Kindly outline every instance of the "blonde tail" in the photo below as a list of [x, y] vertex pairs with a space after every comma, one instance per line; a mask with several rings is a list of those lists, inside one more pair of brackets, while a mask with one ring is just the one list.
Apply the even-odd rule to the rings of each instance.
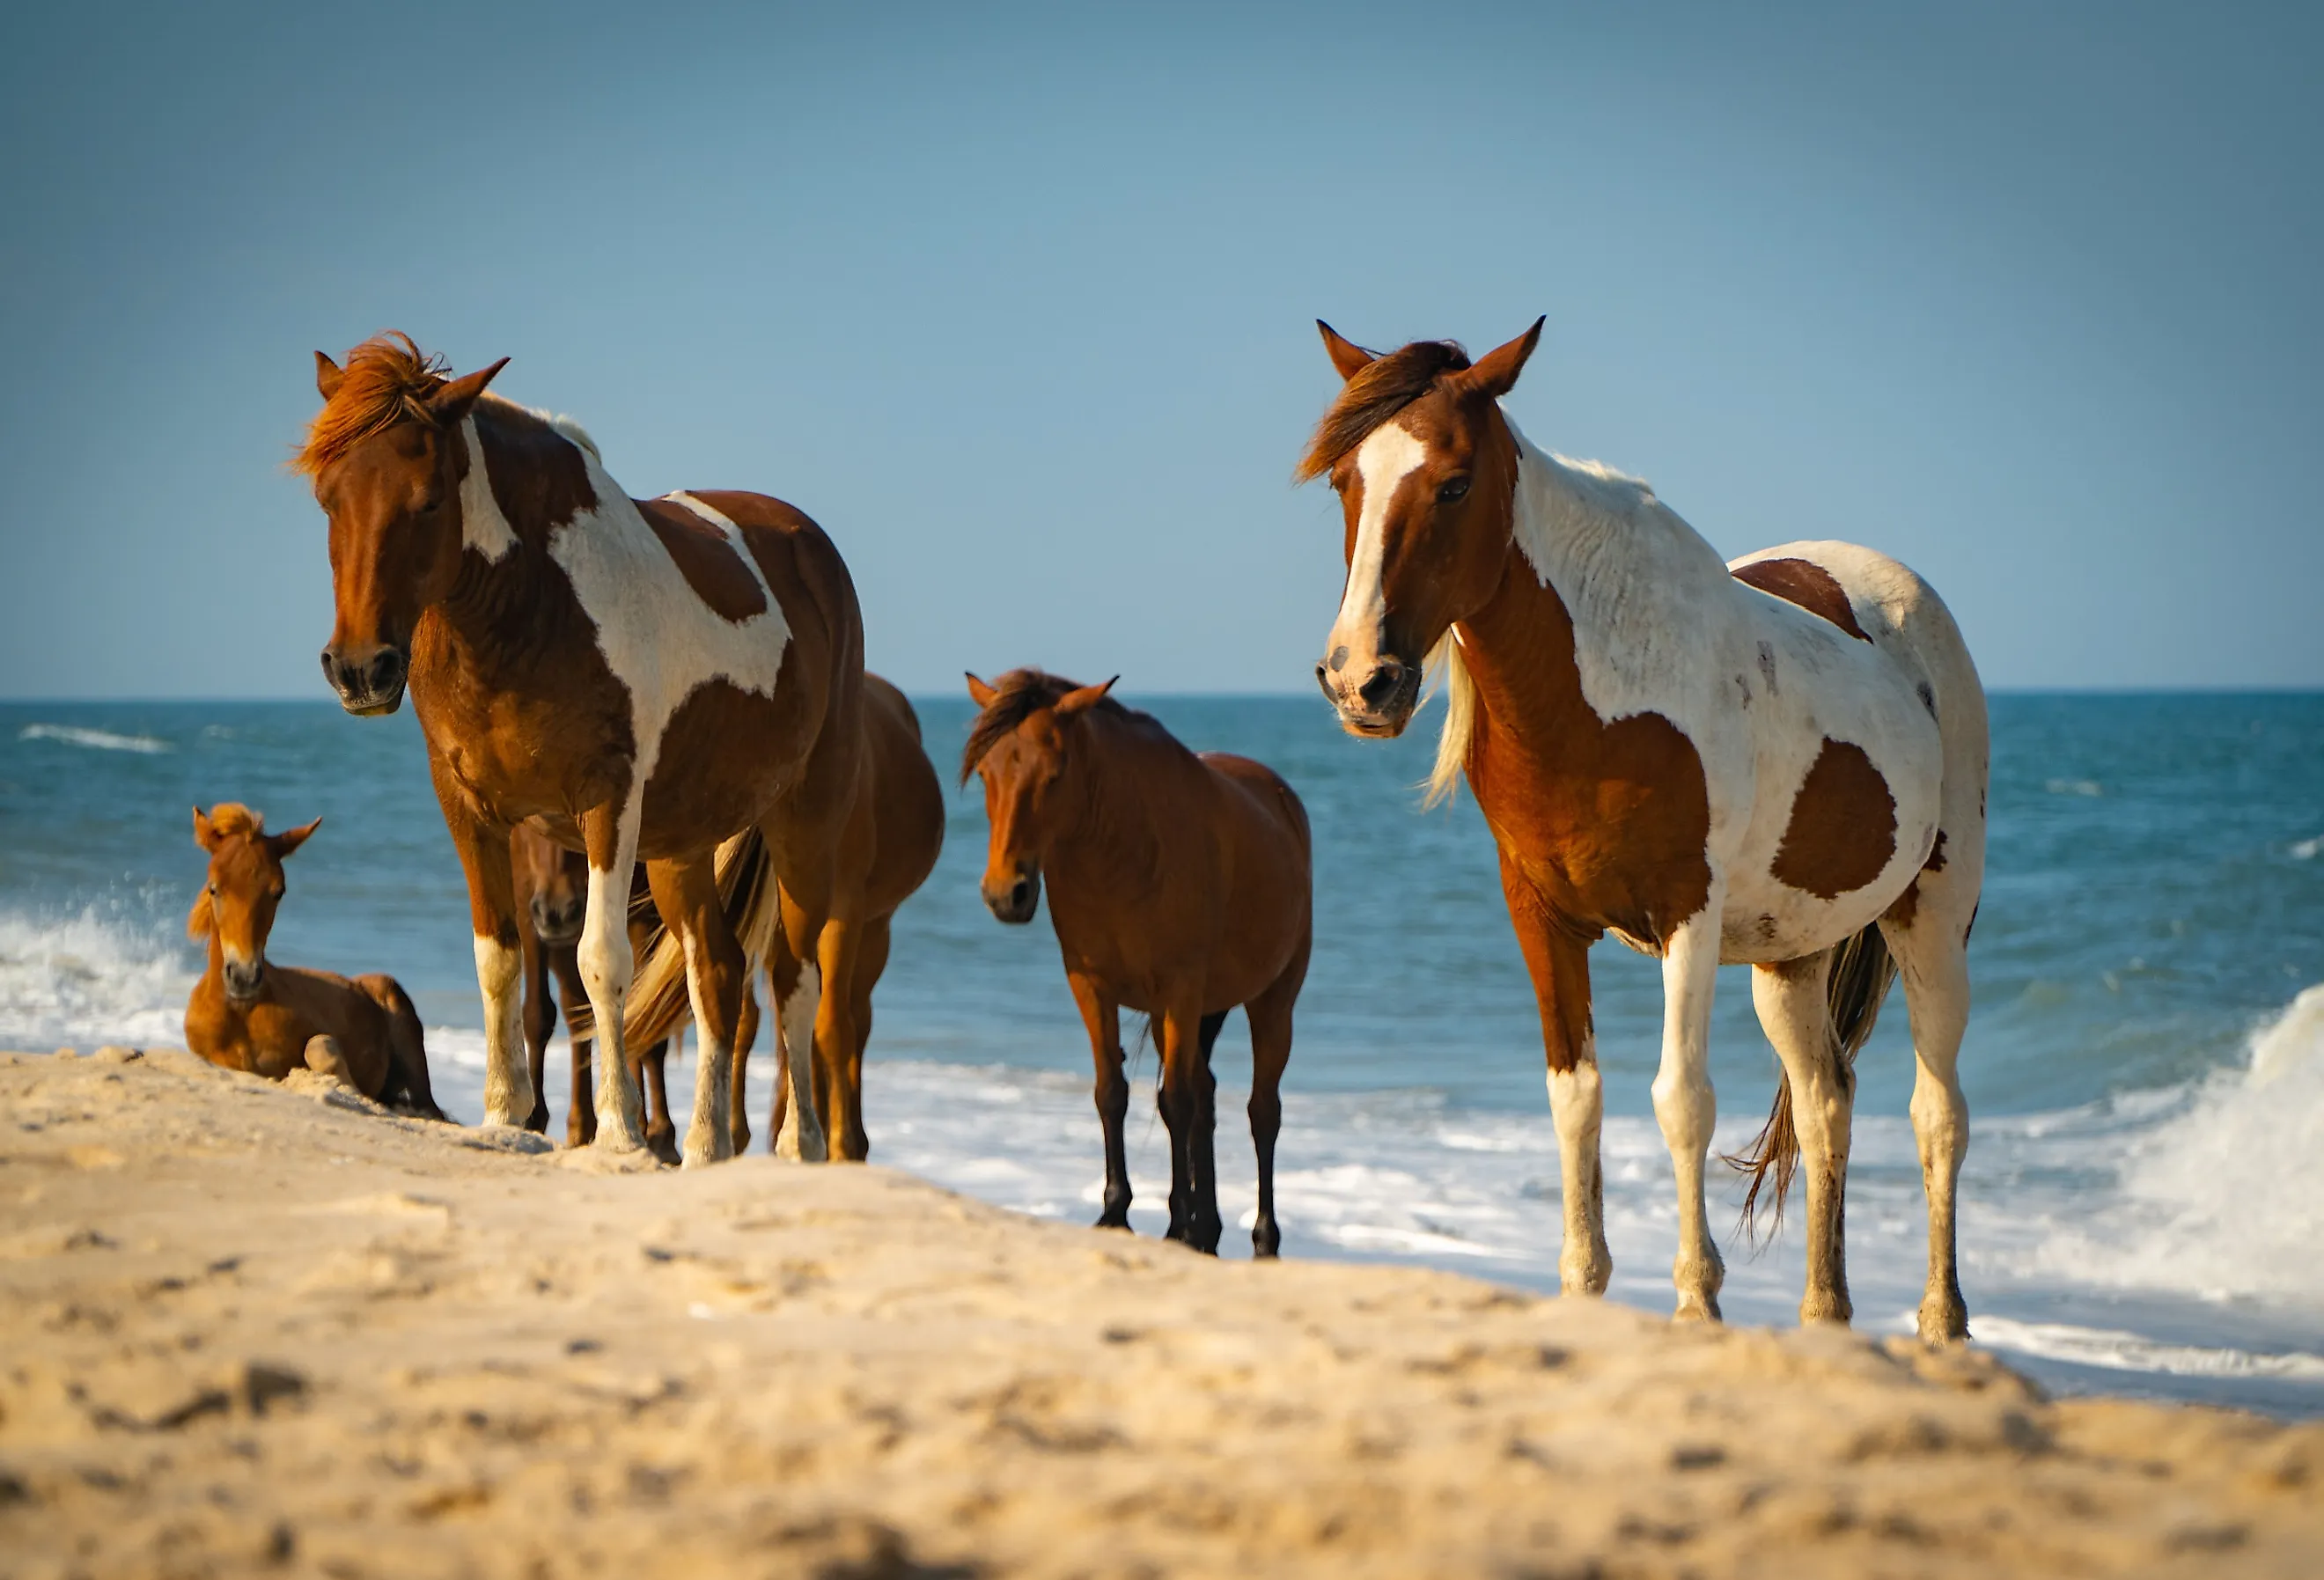
[[[747, 958], [745, 984], [765, 957], [780, 920], [779, 886], [761, 836], [754, 827], [723, 842], [715, 851], [714, 870], [724, 915]], [[692, 1014], [684, 941], [656, 919], [638, 951], [638, 964], [622, 1005], [623, 1044], [630, 1050], [647, 1049], [668, 1037]], [[576, 1041], [594, 1035], [594, 1023], [585, 1006], [576, 1006], [568, 1034]]]

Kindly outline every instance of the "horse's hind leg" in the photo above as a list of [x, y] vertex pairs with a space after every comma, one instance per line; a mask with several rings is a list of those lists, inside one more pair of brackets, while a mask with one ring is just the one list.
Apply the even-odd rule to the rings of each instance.
[[384, 1102], [399, 1092], [409, 1107], [423, 1116], [440, 1121], [447, 1119], [434, 1099], [424, 1045], [424, 1031], [415, 1007], [401, 985], [392, 977], [377, 974], [356, 979], [355, 985], [380, 1004], [386, 1015], [388, 1063], [379, 1096]]
[[868, 1156], [868, 1140], [855, 1105], [856, 1089], [844, 1078], [855, 1051], [853, 975], [861, 948], [861, 929], [855, 922], [835, 919], [825, 924], [818, 942], [818, 961], [827, 990], [821, 995], [816, 1025], [814, 1071], [819, 1110], [825, 1123], [832, 1158], [860, 1162]]
[[556, 1007], [550, 993], [550, 975], [547, 948], [528, 919], [522, 918], [521, 896], [519, 926], [522, 1000], [522, 1030], [534, 1098], [533, 1106], [523, 1124], [528, 1131], [546, 1133], [550, 1112], [546, 1096], [546, 1061], [548, 1042], [556, 1024]]
[[868, 1160], [868, 1134], [862, 1117], [862, 1067], [872, 1026], [872, 999], [874, 987], [883, 972], [890, 949], [890, 917], [880, 916], [856, 924], [853, 962], [847, 989], [852, 1034], [841, 1067], [832, 1072], [831, 1080], [844, 1089], [845, 1107], [855, 1127], [844, 1155], [856, 1161]]
[[693, 859], [652, 862], [648, 868], [654, 901], [667, 925], [681, 934], [686, 952], [688, 988], [696, 1035], [694, 1113], [683, 1144], [683, 1160], [687, 1167], [698, 1167], [731, 1157], [731, 1059], [749, 966], [741, 945], [724, 914], [709, 854]]
[[641, 1089], [645, 1123], [642, 1133], [646, 1150], [660, 1161], [672, 1166], [682, 1165], [667, 1092], [666, 1066], [673, 1047], [682, 1033], [673, 1032], [672, 1036], [652, 1045], [632, 1058], [632, 1079]]
[[1225, 1019], [1224, 1013], [1189, 1015], [1175, 1010], [1159, 1016], [1163, 1064], [1160, 1108], [1174, 1147], [1172, 1237], [1202, 1252], [1215, 1254], [1222, 1227], [1216, 1196], [1214, 1148], [1215, 1077], [1209, 1067], [1209, 1055]]
[[1967, 1337], [1967, 1313], [1958, 1278], [1955, 1230], [1956, 1190], [1969, 1137], [1968, 1107], [1958, 1079], [1958, 1058], [1971, 1000], [1966, 955], [1969, 918], [1959, 915], [1961, 906], [1936, 903], [1934, 875], [1924, 871], [1918, 881], [1917, 904], [1895, 908], [1881, 925], [1904, 984], [1916, 1064], [1916, 1078], [1910, 1105], [1928, 1205], [1928, 1272], [1917, 1325], [1922, 1340], [1937, 1344]]
[[1252, 1046], [1253, 1080], [1248, 1112], [1257, 1163], [1257, 1210], [1252, 1233], [1254, 1257], [1271, 1258], [1278, 1254], [1281, 1237], [1274, 1208], [1274, 1157], [1281, 1120], [1280, 1083], [1291, 1052], [1294, 1007], [1307, 964], [1304, 949], [1296, 966], [1246, 1006]]
[[1835, 952], [1828, 950], [1794, 961], [1754, 967], [1754, 1001], [1760, 1021], [1781, 1062], [1790, 1097], [1790, 1113], [1806, 1172], [1806, 1286], [1800, 1309], [1801, 1322], [1848, 1322], [1852, 1316], [1844, 1260], [1844, 1195], [1851, 1134], [1853, 1080], [1834, 1040], [1828, 1000], [1828, 980]]
[[[570, 1039], [570, 1073], [567, 1133], [568, 1149], [590, 1145], [596, 1133], [595, 1102], [592, 1076], [593, 1038], [575, 1037]], [[560, 946], [551, 954], [568, 1031], [577, 1022], [576, 1012], [588, 1004], [575, 946]]]

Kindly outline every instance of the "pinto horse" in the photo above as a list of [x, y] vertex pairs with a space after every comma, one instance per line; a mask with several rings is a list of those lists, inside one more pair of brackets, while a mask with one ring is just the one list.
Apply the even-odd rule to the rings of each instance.
[[[774, 926], [810, 956], [830, 910], [834, 853], [853, 796], [862, 734], [862, 628], [853, 587], [838, 552], [814, 522], [784, 502], [749, 493], [683, 493], [635, 501], [615, 485], [579, 429], [486, 393], [506, 360], [455, 379], [402, 335], [382, 335], [355, 348], [345, 367], [316, 353], [320, 408], [297, 459], [327, 517], [337, 619], [321, 665], [349, 713], [391, 714], [409, 688], [423, 728], [435, 789], [467, 880], [487, 1041], [486, 1122], [520, 1125], [535, 1107], [518, 1033], [520, 953], [509, 840], [515, 824], [537, 817], [559, 844], [586, 853], [589, 892], [577, 958], [599, 1038], [595, 1144], [626, 1150], [642, 1146], [640, 1105], [620, 1012], [636, 965], [626, 923], [633, 871], [644, 859], [656, 910], [682, 945], [700, 1042], [701, 1077], [682, 1154], [690, 1166], [729, 1155], [729, 1067], [742, 988]], [[731, 850], [762, 845], [781, 878], [786, 905], [777, 917], [769, 883], [733, 891], [740, 908], [724, 904], [714, 850], [742, 835]]]
[[1032, 920], [1047, 873], [1052, 919], [1069, 984], [1091, 1039], [1107, 1177], [1099, 1226], [1126, 1228], [1131, 1197], [1123, 1133], [1128, 1098], [1119, 1012], [1145, 1012], [1159, 1025], [1162, 1069], [1159, 1107], [1173, 1143], [1169, 1237], [1215, 1253], [1222, 1230], [1215, 1187], [1213, 1047], [1229, 1011], [1245, 1008], [1252, 1039], [1253, 1087], [1248, 1111], [1259, 1169], [1254, 1254], [1275, 1256], [1281, 1242], [1273, 1203], [1273, 1156], [1281, 1117], [1279, 1086], [1291, 1049], [1295, 1005], [1308, 966], [1312, 933], [1311, 833], [1302, 801], [1274, 771], [1240, 755], [1191, 753], [1150, 716], [1130, 710], [1107, 695], [1113, 681], [1084, 687], [1036, 670], [1016, 670], [992, 686], [970, 674], [967, 689], [981, 709], [963, 753], [960, 781], [981, 774], [991, 833], [982, 894], [996, 919], [1018, 926]]
[[1326, 475], [1342, 500], [1348, 579], [1317, 678], [1349, 733], [1396, 736], [1415, 713], [1425, 661], [1443, 665], [1450, 707], [1430, 790], [1440, 799], [1464, 771], [1498, 844], [1505, 897], [1537, 993], [1563, 1178], [1563, 1288], [1600, 1294], [1609, 1280], [1599, 1158], [1601, 1095], [1591, 1030], [1587, 948], [1605, 931], [1662, 960], [1666, 1018], [1653, 1103], [1676, 1171], [1681, 1239], [1674, 1271], [1679, 1317], [1716, 1318], [1723, 1266], [1707, 1227], [1702, 1178], [1716, 1111], [1707, 1069], [1709, 1015], [1720, 962], [1753, 964], [1756, 1007], [1784, 1071], [1775, 1111], [1749, 1163], [1757, 1190], [1773, 1170], [1778, 1210], [1797, 1150], [1807, 1163], [1807, 1271], [1803, 1321], [1849, 1318], [1841, 1232], [1856, 1054], [1901, 966], [1918, 1069], [1911, 1106], [1929, 1206], [1928, 1274], [1918, 1331], [1932, 1344], [1966, 1335], [1954, 1245], [1954, 1189], [1967, 1142], [1967, 1113], [1955, 1067], [1969, 1001], [1965, 947], [1982, 882], [1988, 753], [1985, 696], [1957, 626], [1932, 588], [1899, 562], [1850, 543], [1792, 543], [1728, 564], [1642, 482], [1536, 448], [1499, 408], [1537, 342], [1541, 324], [1473, 363], [1453, 344], [1425, 341], [1377, 356], [1318, 326], [1342, 384], [1297, 468], [1300, 480]]
[[236, 802], [192, 811], [196, 843], [210, 855], [207, 881], [188, 918], [189, 937], [208, 943], [208, 965], [189, 1002], [184, 1025], [189, 1050], [213, 1064], [279, 1080], [299, 1067], [333, 1075], [370, 1098], [404, 1105], [429, 1118], [444, 1118], [432, 1096], [420, 1023], [409, 997], [392, 978], [380, 974], [348, 979], [333, 973], [279, 966], [266, 960], [265, 947], [285, 885], [283, 862], [313, 835], [321, 819], [273, 836], [265, 833], [263, 816]]

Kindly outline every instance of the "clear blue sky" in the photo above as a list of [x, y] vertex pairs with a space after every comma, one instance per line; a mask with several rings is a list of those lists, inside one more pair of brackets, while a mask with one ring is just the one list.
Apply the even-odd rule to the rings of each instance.
[[314, 404], [309, 354], [398, 326], [467, 368], [505, 354], [504, 393], [584, 420], [632, 493], [735, 485], [787, 496], [835, 533], [861, 586], [873, 665], [918, 690], [1028, 661], [1154, 691], [1302, 689], [1339, 597], [1338, 512], [1326, 492], [1288, 485], [1297, 447], [1335, 384], [1311, 319], [1375, 346], [1448, 335], [1480, 349], [1548, 315], [1546, 339], [1509, 404], [1537, 442], [1638, 472], [1727, 554], [1794, 537], [1848, 536], [1897, 553], [1938, 583], [1995, 686], [2324, 685], [2318, 475], [2324, 450], [2324, 12], [2313, 7], [1462, 6], [921, 8], [112, 5], [13, 6], [0, 24], [0, 300], [12, 376], [0, 385], [0, 696], [327, 696], [313, 658], [331, 623], [322, 517], [281, 463]]

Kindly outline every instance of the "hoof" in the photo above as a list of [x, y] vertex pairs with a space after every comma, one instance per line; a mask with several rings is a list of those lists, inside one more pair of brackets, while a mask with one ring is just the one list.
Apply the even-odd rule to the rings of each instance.
[[1803, 1298], [1799, 1309], [1799, 1319], [1802, 1326], [1830, 1325], [1846, 1327], [1852, 1322], [1852, 1304], [1845, 1294], [1828, 1293], [1812, 1293]]
[[1603, 1296], [1610, 1280], [1610, 1256], [1600, 1248], [1595, 1256], [1560, 1260], [1560, 1293], [1565, 1295], [1596, 1298]]
[[524, 1129], [538, 1133], [546, 1133], [549, 1128], [549, 1113], [545, 1104], [538, 1104], [525, 1123]]
[[1721, 1323], [1723, 1319], [1716, 1297], [1697, 1298], [1682, 1296], [1673, 1314], [1673, 1323]]
[[1278, 1226], [1270, 1220], [1262, 1220], [1254, 1226], [1252, 1239], [1254, 1260], [1274, 1259], [1278, 1257], [1281, 1237]]
[[1966, 1307], [1958, 1293], [1927, 1296], [1919, 1308], [1917, 1324], [1918, 1335], [1923, 1343], [1932, 1347], [1941, 1347], [1965, 1341], [1969, 1336]]
[[626, 1131], [620, 1124], [606, 1124], [599, 1127], [587, 1144], [610, 1153], [622, 1154], [645, 1150], [646, 1143], [641, 1132]]

